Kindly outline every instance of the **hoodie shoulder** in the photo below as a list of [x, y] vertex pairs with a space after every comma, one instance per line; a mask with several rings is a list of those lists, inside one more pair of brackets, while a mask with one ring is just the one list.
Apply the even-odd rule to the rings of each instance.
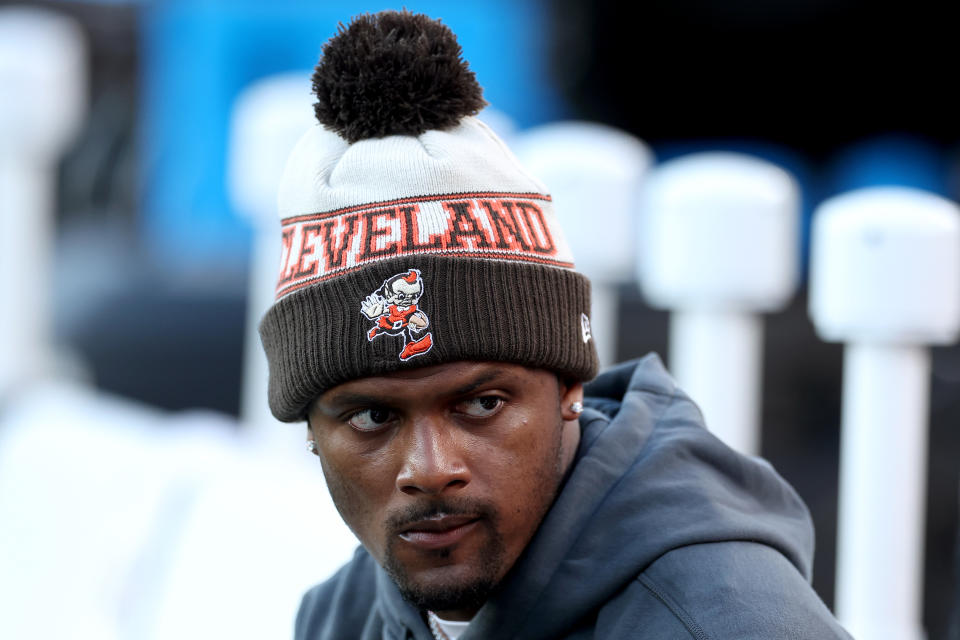
[[672, 550], [652, 564], [602, 611], [598, 619], [597, 633], [602, 637], [639, 637], [629, 629], [640, 622], [648, 635], [642, 637], [673, 638], [764, 640], [770, 638], [825, 640], [850, 638], [804, 578], [781, 554], [765, 545], [742, 541], [692, 545]]
[[[360, 638], [380, 638], [380, 633], [374, 630], [382, 627], [382, 620], [375, 600], [376, 588], [376, 577], [375, 562], [361, 546], [356, 551], [352, 560], [326, 581], [312, 588], [304, 595], [297, 615], [295, 629], [295, 640], [356, 640]], [[369, 597], [360, 597], [365, 593]]]
[[621, 394], [615, 417], [604, 419], [600, 412], [584, 412], [582, 440], [595, 452], [623, 449], [627, 434], [640, 434], [630, 467], [622, 472], [631, 489], [618, 488], [615, 495], [631, 501], [634, 508], [628, 516], [646, 536], [651, 560], [672, 549], [697, 543], [742, 540], [761, 542], [781, 552], [805, 578], [811, 573], [814, 537], [808, 510], [797, 493], [765, 460], [733, 451], [706, 428], [699, 408], [677, 385], [654, 353], [609, 371], [598, 378], [605, 402], [614, 402], [615, 394]]
[[656, 353], [650, 353], [643, 357], [624, 362], [606, 370], [593, 380], [584, 384], [584, 395], [589, 398], [621, 402], [627, 392], [631, 390], [640, 390], [668, 396], [676, 392], [676, 385]]

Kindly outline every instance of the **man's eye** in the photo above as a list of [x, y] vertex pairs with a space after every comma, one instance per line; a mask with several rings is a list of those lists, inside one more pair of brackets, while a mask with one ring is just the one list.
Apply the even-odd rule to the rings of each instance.
[[366, 409], [352, 414], [347, 421], [350, 426], [360, 431], [374, 431], [380, 428], [394, 418], [392, 411], [385, 409], [375, 408], [373, 409]]
[[462, 402], [457, 405], [457, 409], [461, 412], [473, 417], [487, 417], [492, 415], [500, 409], [503, 403], [503, 399], [497, 396], [480, 396]]

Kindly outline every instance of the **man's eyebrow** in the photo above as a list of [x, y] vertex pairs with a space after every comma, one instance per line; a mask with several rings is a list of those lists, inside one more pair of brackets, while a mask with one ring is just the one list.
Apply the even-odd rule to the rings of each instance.
[[495, 369], [480, 376], [471, 382], [453, 391], [453, 395], [465, 395], [470, 393], [479, 387], [487, 383], [500, 377], [504, 372], [500, 369]]
[[[330, 413], [344, 406], [382, 406], [391, 404], [389, 400], [381, 396], [377, 396], [356, 392], [343, 391], [338, 393], [334, 393], [316, 402], [315, 407], [322, 412]], [[463, 386], [453, 390], [450, 395], [457, 396], [466, 395], [483, 385], [502, 377], [506, 372], [499, 368], [481, 373], [478, 377]]]

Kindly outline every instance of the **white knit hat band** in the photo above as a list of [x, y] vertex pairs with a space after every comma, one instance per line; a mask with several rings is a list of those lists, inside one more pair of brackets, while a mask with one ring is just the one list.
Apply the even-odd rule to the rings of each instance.
[[364, 140], [349, 144], [334, 133], [320, 126], [312, 126], [297, 144], [287, 163], [278, 196], [278, 212], [281, 220], [305, 214], [334, 211], [366, 203], [391, 202], [395, 200], [450, 193], [548, 193], [542, 183], [527, 172], [508, 148], [485, 124], [473, 117], [465, 117], [456, 126], [444, 131], [430, 130], [418, 136], [397, 135]]

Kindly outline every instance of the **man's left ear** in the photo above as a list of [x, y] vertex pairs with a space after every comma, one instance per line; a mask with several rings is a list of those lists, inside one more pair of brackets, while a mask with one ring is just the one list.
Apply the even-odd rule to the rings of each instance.
[[570, 421], [577, 420], [582, 412], [583, 408], [583, 384], [578, 381], [568, 381], [561, 386], [561, 415], [565, 421]]
[[311, 453], [315, 455], [319, 456], [319, 454], [316, 442], [316, 438], [309, 420], [309, 414], [306, 419], [307, 425], [307, 438], [305, 444], [306, 449]]

